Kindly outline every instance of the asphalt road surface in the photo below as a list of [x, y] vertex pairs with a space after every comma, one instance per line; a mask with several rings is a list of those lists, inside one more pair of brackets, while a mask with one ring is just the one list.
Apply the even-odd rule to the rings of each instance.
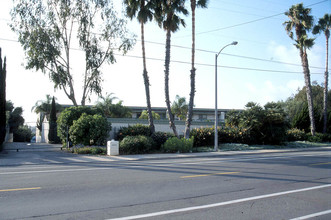
[[56, 149], [46, 150], [37, 146], [32, 150], [27, 151], [10, 149], [6, 154], [0, 154], [0, 219], [132, 219], [251, 219], [331, 219], [331, 148], [318, 148], [302, 151], [280, 152], [238, 155], [237, 154], [214, 157], [188, 158], [177, 158], [162, 160], [122, 161], [115, 161], [98, 158], [93, 159], [61, 152]]

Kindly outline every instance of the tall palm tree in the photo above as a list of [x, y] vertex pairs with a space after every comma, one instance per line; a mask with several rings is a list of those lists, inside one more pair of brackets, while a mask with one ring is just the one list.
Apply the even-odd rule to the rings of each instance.
[[191, 84], [190, 96], [187, 114], [186, 119], [186, 124], [184, 136], [187, 140], [189, 138], [191, 122], [192, 121], [193, 113], [194, 100], [195, 92], [195, 77], [196, 73], [195, 62], [195, 10], [197, 6], [199, 7], [206, 8], [208, 0], [190, 0], [191, 2], [192, 22], [192, 52], [191, 65], [190, 86]]
[[313, 29], [313, 34], [318, 34], [322, 32], [324, 32], [326, 39], [326, 62], [324, 78], [325, 79], [324, 84], [324, 89], [323, 112], [324, 121], [323, 126], [323, 133], [326, 133], [327, 129], [327, 110], [328, 82], [328, 49], [330, 33], [331, 23], [331, 14], [325, 14], [324, 17], [319, 19], [318, 23]]
[[295, 40], [295, 46], [299, 49], [304, 76], [305, 80], [306, 92], [308, 104], [309, 113], [311, 129], [311, 133], [314, 137], [315, 133], [315, 124], [313, 104], [312, 91], [311, 86], [310, 73], [308, 61], [307, 49], [310, 49], [314, 44], [314, 39], [308, 37], [306, 32], [310, 31], [313, 25], [313, 18], [310, 14], [311, 10], [310, 8], [304, 8], [302, 3], [300, 4], [294, 5], [284, 14], [289, 17], [289, 21], [284, 22], [285, 28], [287, 33], [291, 39]]
[[143, 67], [143, 76], [145, 88], [147, 107], [149, 126], [152, 134], [155, 132], [155, 128], [153, 120], [150, 97], [149, 80], [146, 64], [145, 46], [144, 33], [144, 25], [147, 21], [151, 21], [153, 17], [153, 11], [152, 11], [154, 4], [153, 5], [153, 0], [124, 0], [124, 4], [126, 5], [126, 13], [128, 17], [132, 20], [134, 17], [138, 17], [137, 18], [140, 23], [141, 27], [141, 43], [142, 47]]
[[165, 100], [169, 118], [170, 127], [173, 131], [176, 136], [178, 135], [174, 121], [174, 116], [171, 110], [170, 100], [169, 93], [169, 75], [170, 61], [171, 39], [171, 33], [178, 31], [181, 25], [185, 27], [185, 21], [178, 15], [181, 14], [187, 15], [188, 13], [185, 7], [185, 0], [159, 0], [155, 9], [155, 18], [158, 23], [160, 28], [163, 28], [166, 32], [166, 42], [165, 65]]

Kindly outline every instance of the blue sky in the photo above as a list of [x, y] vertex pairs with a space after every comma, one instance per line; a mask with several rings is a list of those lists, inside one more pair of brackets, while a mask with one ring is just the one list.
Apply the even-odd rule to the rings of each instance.
[[[287, 35], [282, 24], [287, 18], [283, 13], [294, 4], [303, 2], [304, 6], [312, 8], [312, 13], [316, 21], [326, 13], [331, 13], [331, 1], [315, 0], [298, 1], [290, 0], [236, 0], [210, 0], [207, 9], [197, 9], [196, 14], [196, 66], [197, 70], [195, 106], [199, 108], [214, 108], [214, 72], [215, 54], [225, 45], [237, 40], [239, 45], [226, 47], [218, 58], [218, 107], [230, 109], [243, 108], [250, 100], [263, 105], [267, 102], [285, 100], [304, 85], [304, 81], [298, 50], [293, 46], [293, 42]], [[12, 100], [16, 106], [23, 106], [25, 119], [33, 125], [36, 120], [36, 115], [30, 111], [36, 101], [45, 99], [46, 94], [55, 95], [61, 104], [72, 104], [61, 90], [54, 90], [53, 85], [47, 76], [39, 72], [24, 69], [24, 52], [17, 40], [17, 36], [9, 29], [10, 17], [9, 13], [13, 5], [12, 0], [2, 0], [0, 10], [0, 22], [2, 31], [0, 33], [0, 45], [3, 55], [7, 56], [7, 99]], [[103, 94], [113, 93], [128, 106], [146, 106], [142, 69], [141, 49], [140, 40], [140, 27], [137, 20], [128, 21], [128, 27], [137, 37], [137, 43], [133, 50], [129, 52], [127, 56], [117, 56], [117, 64], [103, 66]], [[172, 35], [172, 43], [170, 73], [170, 96], [173, 101], [177, 94], [188, 98], [190, 89], [191, 31], [191, 19], [189, 15], [186, 19], [186, 28], [182, 28]], [[146, 51], [148, 72], [150, 77], [152, 106], [159, 107], [165, 106], [164, 91], [164, 77], [165, 33], [154, 21], [145, 26]], [[311, 80], [322, 84], [325, 61], [325, 37], [321, 35], [316, 38], [315, 45], [309, 52], [309, 63], [311, 67]], [[75, 86], [77, 90], [77, 99], [81, 100], [81, 81], [79, 77], [81, 52], [76, 50], [72, 50], [72, 62], [75, 73]], [[120, 13], [121, 5], [119, 0], [115, 0], [116, 7]], [[98, 96], [92, 96], [90, 104], [97, 102]]]

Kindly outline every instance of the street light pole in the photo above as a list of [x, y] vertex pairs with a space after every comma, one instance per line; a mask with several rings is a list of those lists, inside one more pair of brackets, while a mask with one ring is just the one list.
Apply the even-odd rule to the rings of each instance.
[[216, 54], [215, 55], [215, 126], [214, 143], [214, 151], [217, 151], [218, 149], [218, 129], [217, 131], [218, 125], [218, 115], [217, 98], [217, 59], [220, 54], [225, 47], [232, 45], [237, 45], [238, 43], [237, 41], [233, 41], [232, 43], [226, 45]]

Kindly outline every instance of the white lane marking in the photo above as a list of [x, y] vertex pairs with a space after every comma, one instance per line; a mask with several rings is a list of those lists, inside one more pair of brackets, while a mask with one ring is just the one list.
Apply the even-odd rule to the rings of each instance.
[[327, 210], [325, 211], [316, 213], [304, 216], [291, 219], [289, 220], [303, 220], [315, 217], [324, 215], [329, 214], [331, 213], [331, 210]]
[[0, 173], [0, 175], [4, 175], [19, 174], [25, 174], [42, 173], [49, 173], [64, 172], [68, 172], [83, 171], [100, 170], [105, 170], [114, 169], [111, 167], [104, 168], [100, 167], [102, 168], [92, 168], [76, 169], [70, 169], [54, 170], [47, 170], [31, 171], [24, 171], [12, 172], [8, 172]]
[[257, 196], [240, 199], [225, 202], [210, 204], [206, 205], [189, 207], [185, 208], [177, 209], [170, 210], [157, 212], [144, 214], [139, 215], [122, 217], [118, 218], [108, 219], [109, 220], [125, 220], [138, 219], [151, 217], [165, 215], [183, 212], [205, 209], [211, 208], [228, 205], [238, 203], [261, 199], [279, 196], [289, 194], [307, 191], [331, 187], [331, 184], [326, 184], [328, 185], [323, 185], [312, 187], [294, 190], [275, 193]]

